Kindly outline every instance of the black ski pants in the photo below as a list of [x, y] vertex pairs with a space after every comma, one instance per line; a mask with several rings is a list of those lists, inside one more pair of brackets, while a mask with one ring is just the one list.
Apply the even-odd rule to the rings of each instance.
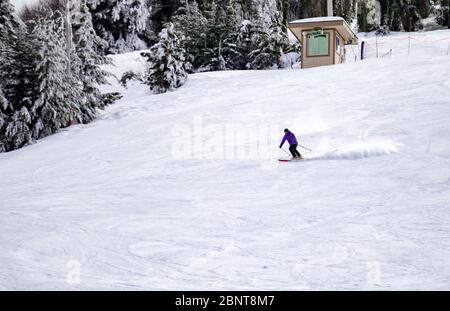
[[301, 155], [297, 150], [297, 146], [299, 145], [295, 144], [291, 144], [293, 145], [290, 145], [289, 150], [294, 158], [299, 157], [301, 157]]

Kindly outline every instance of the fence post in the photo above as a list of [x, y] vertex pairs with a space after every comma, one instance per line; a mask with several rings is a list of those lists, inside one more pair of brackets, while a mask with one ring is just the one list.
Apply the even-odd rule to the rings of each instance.
[[361, 60], [364, 60], [364, 53], [365, 45], [365, 41], [361, 41]]

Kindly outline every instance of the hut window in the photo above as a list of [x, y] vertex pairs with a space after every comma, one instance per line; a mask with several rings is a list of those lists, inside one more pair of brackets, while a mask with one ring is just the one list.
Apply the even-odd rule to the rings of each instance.
[[340, 39], [337, 35], [336, 38], [336, 52], [339, 54], [341, 54], [341, 50]]
[[326, 33], [318, 35], [316, 34], [308, 34], [307, 37], [307, 56], [325, 56], [329, 55], [329, 34], [327, 33]]

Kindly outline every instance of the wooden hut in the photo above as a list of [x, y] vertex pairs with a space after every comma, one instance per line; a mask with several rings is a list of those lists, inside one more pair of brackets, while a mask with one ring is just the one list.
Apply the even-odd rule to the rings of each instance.
[[302, 55], [301, 68], [308, 68], [320, 66], [339, 64], [345, 62], [345, 45], [350, 44], [358, 44], [358, 38], [346, 21], [342, 17], [332, 16], [322, 17], [310, 18], [293, 21], [289, 23], [289, 28], [301, 43], [302, 49]]

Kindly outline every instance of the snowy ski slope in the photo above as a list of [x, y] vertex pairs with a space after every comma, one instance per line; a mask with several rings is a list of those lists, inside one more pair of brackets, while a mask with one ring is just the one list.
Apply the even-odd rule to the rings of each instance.
[[[238, 290], [407, 289], [450, 289], [450, 283], [450, 63], [450, 57], [446, 53], [450, 38], [449, 30], [415, 34], [408, 58], [406, 34], [395, 34], [380, 39], [379, 53], [387, 56], [377, 59], [373, 49], [368, 50], [368, 59], [362, 62], [304, 70], [220, 72], [191, 75], [187, 84], [176, 92], [152, 96], [145, 86], [134, 84], [123, 91], [124, 99], [106, 110], [97, 121], [85, 126], [75, 126], [20, 150], [0, 155], [0, 289], [55, 289]], [[277, 158], [287, 156], [277, 148], [285, 127], [289, 127], [312, 153], [300, 148], [307, 161], [278, 164]], [[115, 56], [117, 75], [129, 69], [140, 70], [142, 62], [138, 53]], [[362, 36], [373, 48], [376, 38]], [[120, 86], [115, 82], [108, 89], [117, 90]]]

